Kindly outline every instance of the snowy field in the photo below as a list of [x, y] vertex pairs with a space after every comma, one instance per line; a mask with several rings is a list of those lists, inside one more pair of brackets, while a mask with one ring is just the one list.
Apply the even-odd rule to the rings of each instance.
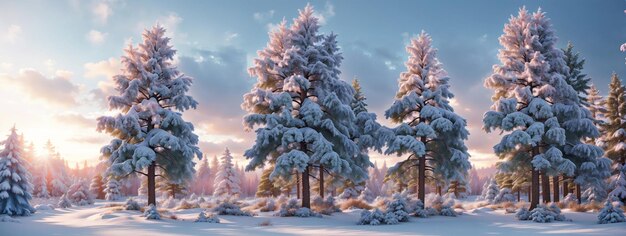
[[[503, 210], [492, 210], [486, 207], [464, 210], [462, 215], [455, 217], [438, 216], [427, 218], [418, 218], [412, 217], [410, 222], [393, 225], [365, 226], [356, 224], [362, 210], [356, 209], [317, 218], [277, 217], [271, 212], [257, 212], [257, 216], [252, 217], [240, 216], [219, 216], [220, 224], [194, 222], [201, 209], [169, 210], [177, 216], [176, 220], [168, 218], [158, 221], [146, 220], [139, 211], [113, 210], [105, 205], [112, 202], [97, 201], [94, 205], [64, 209], [43, 210], [29, 217], [19, 217], [19, 222], [0, 222], [0, 235], [40, 236], [45, 235], [361, 235], [520, 235], [549, 234], [572, 235], [623, 235], [626, 230], [626, 223], [620, 223], [600, 225], [596, 223], [597, 213], [588, 212], [584, 213], [563, 210], [564, 215], [572, 222], [538, 223], [516, 220], [513, 214], [505, 214]], [[270, 225], [262, 226], [269, 222]]]

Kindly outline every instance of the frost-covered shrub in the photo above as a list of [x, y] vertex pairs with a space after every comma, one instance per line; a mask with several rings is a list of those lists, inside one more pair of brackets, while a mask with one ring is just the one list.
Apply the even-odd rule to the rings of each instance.
[[423, 202], [420, 200], [418, 199], [414, 202], [413, 207], [413, 215], [417, 217], [425, 218], [429, 216], [428, 212], [426, 211]]
[[161, 217], [155, 205], [151, 204], [150, 204], [144, 212], [144, 217], [146, 217], [146, 219], [153, 220], [160, 220], [161, 218]]
[[604, 208], [599, 212], [598, 217], [598, 223], [601, 224], [613, 223], [624, 222], [626, 221], [623, 211], [621, 207], [621, 203], [617, 201], [616, 202], [612, 202], [608, 200], [604, 203]]
[[443, 216], [449, 216], [456, 217], [457, 215], [453, 208], [454, 204], [454, 199], [447, 199], [441, 206], [441, 210], [440, 208], [439, 214]]
[[213, 212], [219, 215], [225, 215], [244, 216], [252, 216], [254, 215], [250, 212], [242, 211], [235, 201], [225, 200], [219, 204], [211, 210]]
[[493, 178], [492, 177], [489, 181], [489, 185], [487, 187], [486, 191], [484, 191], [484, 195], [480, 197], [484, 200], [488, 201], [489, 203], [493, 202], [497, 195], [499, 194], [500, 190], [495, 179]]
[[367, 186], [361, 193], [358, 198], [360, 200], [362, 200], [366, 202], [372, 202], [375, 198], [374, 194]]
[[208, 214], [204, 212], [206, 211], [201, 211], [198, 216], [195, 222], [199, 222], [216, 223], [220, 223], [220, 221], [218, 217], [213, 214]]
[[567, 219], [561, 214], [561, 211], [556, 204], [551, 204], [549, 207], [544, 204], [539, 204], [536, 208], [529, 212], [526, 208], [522, 208], [516, 213], [516, 217], [520, 220], [530, 220], [541, 223], [546, 223], [554, 221], [563, 221]]
[[385, 214], [381, 211], [378, 209], [374, 209], [370, 211], [368, 210], [363, 210], [361, 214], [361, 216], [358, 223], [360, 225], [376, 225], [385, 224]]
[[[364, 209], [368, 210], [372, 209], [372, 206], [371, 206], [366, 202], [364, 200], [358, 199], [349, 199], [341, 202], [340, 207], [341, 210], [354, 209]], [[383, 206], [384, 206], [384, 202], [380, 205]]]
[[275, 211], [277, 207], [276, 206], [276, 201], [272, 198], [267, 198], [264, 207], [263, 205], [260, 209], [261, 212], [266, 212]]
[[141, 210], [141, 208], [140, 204], [131, 197], [132, 198], [128, 198], [124, 205], [124, 209], [126, 210], [130, 210], [139, 211]]
[[329, 195], [324, 199], [323, 200], [321, 196], [318, 196], [314, 197], [312, 202], [312, 206], [311, 206], [315, 211], [325, 215], [330, 215], [333, 213], [337, 212], [341, 212], [341, 211], [335, 204], [335, 198]]
[[494, 204], [496, 204], [504, 202], [514, 202], [516, 201], [515, 197], [512, 193], [511, 189], [509, 188], [502, 188], [499, 192], [494, 198], [492, 202]]
[[196, 203], [196, 202], [185, 200], [187, 199], [182, 199], [179, 203], [176, 209], [190, 209], [199, 208], [199, 204]]
[[425, 198], [425, 206], [434, 208], [435, 209], [438, 211], [441, 207], [442, 203], [443, 205], [444, 200], [440, 195], [432, 193], [428, 194], [427, 194]]
[[34, 206], [35, 210], [39, 211], [52, 210], [56, 208], [51, 204], [39, 204]]
[[[388, 220], [391, 220], [390, 216], [391, 217], [395, 216], [398, 222], [408, 222], [409, 218], [409, 211], [407, 203], [405, 197], [399, 194], [394, 194], [392, 199], [387, 203], [386, 208], [386, 214], [385, 218], [388, 218]], [[391, 213], [394, 215], [389, 215], [389, 213]]]
[[166, 200], [162, 202], [161, 206], [164, 208], [170, 209], [175, 208], [178, 204], [178, 200], [170, 196], [170, 197], [166, 199]]
[[68, 208], [72, 206], [71, 203], [72, 202], [68, 199], [66, 194], [63, 194], [60, 198], [57, 204], [57, 207], [60, 208]]
[[359, 197], [359, 192], [357, 188], [362, 188], [362, 186], [352, 187], [352, 186], [350, 187], [346, 187], [343, 191], [338, 197], [340, 199], [346, 199], [344, 200], [350, 199], [354, 199]]
[[111, 177], [109, 177], [109, 179], [106, 185], [105, 192], [105, 199], [111, 201], [116, 201], [121, 199], [122, 197], [120, 191], [121, 186], [120, 185], [119, 181]]
[[322, 216], [318, 213], [313, 212], [311, 209], [307, 208], [300, 207], [300, 206], [297, 199], [293, 198], [281, 205], [279, 212], [275, 214], [276, 216], [285, 217], [320, 217]]
[[77, 206], [89, 205], [94, 203], [94, 198], [93, 194], [89, 191], [89, 188], [86, 181], [78, 181], [70, 186], [69, 191], [68, 189], [67, 195], [72, 203]]
[[528, 208], [522, 207], [517, 212], [515, 216], [518, 220], [523, 220], [521, 221], [529, 220], [530, 216], [530, 210], [529, 212]]
[[572, 193], [568, 193], [568, 195], [565, 195], [567, 196], [560, 201], [563, 203], [568, 204], [573, 203], [577, 203], [578, 201], [576, 195]]

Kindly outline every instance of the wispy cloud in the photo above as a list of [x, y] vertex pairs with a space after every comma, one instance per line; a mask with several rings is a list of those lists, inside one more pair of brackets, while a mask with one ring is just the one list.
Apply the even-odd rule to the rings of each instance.
[[61, 77], [69, 75], [66, 73], [60, 73], [56, 76], [52, 78], [47, 78], [41, 73], [33, 69], [22, 69], [17, 76], [0, 75], [0, 81], [9, 85], [13, 85], [21, 92], [28, 97], [37, 100], [53, 104], [67, 107], [74, 106], [78, 104], [75, 98], [79, 92], [79, 86], [71, 82], [69, 77]]
[[104, 42], [107, 35], [107, 33], [105, 33], [95, 30], [90, 30], [85, 36], [85, 37], [91, 44], [98, 45], [103, 43]]
[[105, 1], [95, 2], [92, 8], [92, 13], [94, 16], [96, 21], [103, 24], [106, 24], [109, 17], [109, 16], [113, 14], [112, 8], [111, 7], [107, 1]]

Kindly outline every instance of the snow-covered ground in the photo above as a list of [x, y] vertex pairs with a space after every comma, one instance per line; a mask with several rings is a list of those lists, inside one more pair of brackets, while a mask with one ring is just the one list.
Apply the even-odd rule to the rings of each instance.
[[[596, 213], [582, 213], [563, 210], [564, 214], [572, 222], [538, 223], [516, 220], [513, 214], [505, 214], [503, 210], [494, 211], [486, 207], [466, 210], [462, 215], [455, 217], [438, 216], [429, 218], [418, 218], [412, 217], [410, 222], [393, 225], [366, 226], [357, 224], [361, 210], [351, 210], [319, 218], [275, 217], [272, 212], [260, 213], [255, 217], [237, 216], [219, 216], [221, 223], [195, 223], [194, 221], [201, 209], [171, 210], [177, 217], [177, 221], [169, 218], [158, 221], [147, 220], [137, 211], [114, 211], [104, 206], [110, 202], [97, 201], [94, 205], [64, 209], [43, 210], [29, 217], [19, 217], [19, 223], [8, 222], [0, 223], [0, 235], [40, 236], [47, 235], [360, 235], [490, 235], [518, 235], [551, 234], [574, 235], [623, 235], [626, 230], [626, 223], [621, 223], [602, 225], [596, 224]], [[268, 221], [270, 226], [260, 226]]]

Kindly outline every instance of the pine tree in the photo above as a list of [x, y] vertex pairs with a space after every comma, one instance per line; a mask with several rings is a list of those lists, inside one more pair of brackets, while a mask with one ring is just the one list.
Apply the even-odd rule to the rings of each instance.
[[199, 194], [205, 195], [208, 194], [212, 194], [212, 189], [213, 181], [211, 169], [209, 166], [208, 162], [208, 158], [203, 158], [203, 159], [198, 169], [195, 179], [195, 192]]
[[564, 60], [568, 69], [568, 72], [565, 81], [577, 92], [579, 99], [582, 104], [587, 105], [588, 103], [587, 95], [590, 88], [590, 82], [591, 78], [588, 78], [587, 75], [582, 73], [583, 67], [584, 67], [585, 59], [579, 59], [579, 52], [573, 52], [573, 44], [569, 41], [566, 48], [562, 49], [564, 56]]
[[[251, 130], [257, 125], [255, 145], [244, 154], [250, 161], [246, 169], [251, 170], [261, 167], [268, 162], [276, 164], [270, 178], [280, 177], [291, 180], [295, 172], [302, 176], [302, 207], [310, 208], [310, 192], [311, 188], [309, 178], [312, 172], [311, 168], [323, 166], [323, 171], [355, 180], [362, 177], [363, 168], [359, 164], [361, 160], [353, 160], [359, 151], [357, 146], [350, 138], [350, 132], [354, 127], [355, 116], [350, 107], [354, 92], [350, 85], [339, 79], [339, 68], [342, 58], [333, 35], [326, 36], [318, 33], [319, 29], [318, 18], [314, 16], [313, 6], [308, 5], [300, 13], [289, 29], [282, 23], [279, 28], [270, 34], [270, 41], [265, 49], [258, 52], [258, 57], [254, 61], [254, 66], [248, 70], [252, 76], [257, 78], [257, 82], [249, 93], [245, 94], [242, 106], [248, 113], [244, 118], [245, 129]], [[275, 161], [270, 159], [276, 155]]]
[[274, 168], [270, 165], [269, 168], [264, 169], [261, 176], [260, 182], [258, 186], [257, 191], [255, 195], [257, 197], [275, 197], [279, 195], [280, 195], [280, 188], [276, 186], [272, 180], [270, 179], [270, 175], [272, 172]]
[[97, 173], [99, 174], [94, 175], [94, 176], [91, 183], [89, 187], [90, 192], [94, 194], [96, 199], [105, 199], [105, 195], [103, 178], [101, 174]]
[[[591, 84], [588, 90], [587, 94], [587, 107], [591, 114], [591, 117], [601, 133], [604, 134], [603, 126], [605, 125], [606, 121], [604, 116], [607, 112], [606, 107], [606, 99], [600, 95], [600, 91], [594, 86], [596, 85]], [[588, 140], [588, 143], [595, 144], [602, 148], [605, 148], [603, 136], [596, 138], [592, 138]]]
[[609, 94], [606, 100], [606, 111], [604, 115], [606, 122], [603, 126], [603, 130], [606, 134], [604, 138], [606, 155], [609, 158], [615, 163], [621, 163], [622, 165], [626, 163], [626, 123], [623, 121], [626, 120], [626, 89], [622, 84], [617, 74], [613, 73], [609, 87]]
[[89, 188], [86, 181], [80, 180], [71, 185], [67, 193], [67, 195], [70, 200], [74, 205], [81, 206], [91, 204], [95, 203], [94, 202], [94, 198], [93, 194], [89, 191]]
[[109, 161], [110, 166], [108, 171], [117, 176], [125, 176], [134, 172], [144, 175], [148, 180], [148, 204], [156, 205], [155, 180], [157, 166], [163, 170], [161, 174], [170, 181], [179, 182], [193, 178], [194, 172], [193, 157], [201, 158], [202, 154], [197, 146], [199, 137], [193, 133], [194, 128], [192, 124], [183, 120], [182, 112], [191, 108], [195, 109], [198, 103], [190, 96], [186, 95], [192, 84], [192, 78], [185, 75], [172, 64], [176, 52], [170, 44], [170, 38], [165, 37], [165, 29], [158, 25], [143, 33], [143, 42], [137, 47], [129, 46], [121, 60], [123, 69], [121, 74], [114, 77], [119, 95], [108, 96], [109, 108], [120, 110], [120, 114], [115, 117], [105, 116], [98, 118], [98, 131], [107, 133], [115, 137], [112, 141], [101, 149], [104, 159]]
[[615, 168], [615, 169], [619, 171], [617, 174], [612, 177], [610, 185], [612, 189], [608, 195], [609, 199], [614, 199], [622, 201], [624, 203], [626, 203], [626, 165], [622, 165], [618, 163]]
[[504, 29], [504, 33], [500, 38], [500, 42], [503, 47], [498, 54], [502, 65], [494, 65], [493, 74], [486, 79], [485, 86], [494, 90], [492, 110], [487, 112], [484, 117], [484, 129], [488, 132], [498, 129], [505, 133], [500, 143], [494, 146], [494, 150], [501, 160], [499, 168], [507, 173], [522, 169], [531, 169], [531, 209], [535, 208], [539, 201], [539, 175], [543, 178], [544, 201], [550, 200], [548, 175], [557, 175], [561, 173], [571, 176], [576, 175], [578, 182], [589, 182], [597, 171], [595, 167], [602, 168], [607, 162], [601, 158], [602, 150], [593, 145], [582, 143], [583, 139], [596, 137], [600, 134], [589, 117], [589, 112], [582, 106], [577, 93], [565, 80], [568, 75], [568, 68], [564, 60], [563, 51], [555, 47], [557, 38], [550, 22], [543, 12], [539, 10], [531, 15], [522, 7], [517, 17], [511, 17]]
[[29, 202], [32, 198], [33, 185], [30, 181], [31, 176], [26, 168], [27, 164], [22, 157], [24, 149], [16, 132], [16, 128], [13, 126], [6, 140], [0, 143], [4, 145], [3, 149], [0, 153], [0, 214], [12, 216], [28, 216], [35, 212], [35, 209], [31, 206]]
[[120, 184], [118, 180], [117, 180], [113, 177], [109, 177], [104, 192], [106, 193], [105, 195], [105, 199], [111, 201], [116, 201], [121, 199]]
[[237, 197], [241, 195], [240, 180], [235, 168], [232, 163], [232, 157], [230, 152], [227, 147], [221, 158], [221, 163], [218, 170], [216, 174], [215, 182], [214, 191], [213, 195], [218, 197], [231, 196]]
[[406, 63], [407, 71], [400, 74], [399, 90], [392, 106], [385, 112], [385, 116], [400, 125], [394, 129], [396, 136], [386, 151], [387, 155], [394, 153], [399, 156], [410, 154], [407, 159], [399, 162], [393, 167], [389, 169], [389, 174], [400, 173], [410, 173], [410, 168], [418, 167], [418, 196], [421, 201], [425, 202], [425, 193], [426, 171], [430, 171], [434, 175], [439, 175], [446, 181], [464, 181], [468, 171], [471, 167], [468, 160], [469, 155], [464, 142], [468, 135], [465, 120], [455, 113], [449, 102], [453, 95], [449, 89], [447, 72], [443, 69], [442, 65], [436, 57], [436, 49], [431, 46], [431, 37], [423, 31], [417, 38], [412, 39], [406, 49], [410, 56]]
[[188, 194], [188, 190], [187, 183], [185, 182], [178, 183], [176, 182], [172, 182], [165, 180], [161, 181], [158, 181], [157, 185], [157, 189], [162, 192], [167, 194], [169, 197], [174, 198], [182, 198]]

